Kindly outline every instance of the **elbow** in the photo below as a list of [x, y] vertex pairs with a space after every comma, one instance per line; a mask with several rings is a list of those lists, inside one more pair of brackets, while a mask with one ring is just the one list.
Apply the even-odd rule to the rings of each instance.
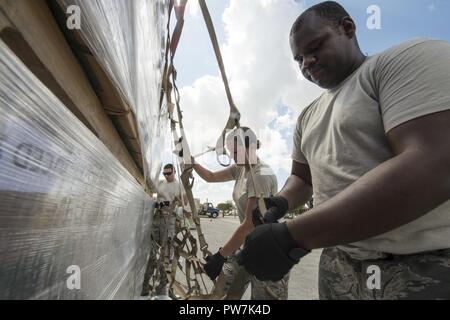
[[311, 184], [308, 182], [303, 180], [302, 191], [303, 189], [308, 199], [310, 199], [313, 195], [313, 189], [312, 184]]
[[427, 151], [417, 152], [414, 159], [417, 165], [428, 175], [432, 172], [432, 176], [440, 178], [440, 179], [447, 190], [450, 190], [450, 171], [449, 167], [450, 161], [450, 152], [437, 152], [434, 150]]
[[305, 182], [305, 186], [304, 187], [310, 199], [313, 195], [313, 188], [311, 184]]
[[[444, 197], [445, 197], [450, 200], [450, 170], [448, 166], [448, 164], [447, 164], [443, 166], [443, 168], [442, 172], [445, 172], [442, 183], [442, 188], [444, 193]], [[450, 162], [450, 161], [448, 162], [449, 164]]]
[[215, 172], [208, 172], [207, 176], [206, 177], [205, 181], [209, 183], [216, 183], [223, 182], [225, 181], [221, 180]]
[[311, 195], [313, 194], [313, 188], [312, 183], [311, 181], [307, 181], [303, 180], [306, 188]]
[[206, 182], [211, 183], [215, 182], [214, 180], [214, 176], [212, 172], [208, 172], [203, 178]]
[[199, 173], [201, 172], [196, 171], [203, 180], [209, 183], [213, 182], [213, 173], [208, 171]]
[[415, 172], [416, 179], [419, 179], [426, 188], [423, 192], [430, 192], [435, 197], [446, 201], [450, 199], [450, 171], [449, 167], [450, 159], [450, 153], [442, 152], [437, 152], [434, 150], [418, 150], [414, 153], [410, 152], [413, 157], [408, 158], [408, 160], [412, 158], [413, 167], [414, 169], [409, 172]]

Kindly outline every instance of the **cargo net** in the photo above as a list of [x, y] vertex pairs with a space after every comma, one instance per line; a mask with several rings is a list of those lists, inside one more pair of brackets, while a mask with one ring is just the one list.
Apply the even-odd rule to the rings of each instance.
[[[190, 229], [180, 224], [173, 237], [169, 237], [168, 227], [155, 225], [159, 235], [153, 232], [152, 247], [146, 274], [151, 275], [149, 281], [144, 281], [153, 295], [157, 295], [161, 288], [168, 286], [168, 294], [174, 299], [191, 299], [222, 298], [223, 294], [212, 295], [208, 290], [209, 278], [205, 275], [199, 255], [205, 258], [211, 255], [202, 230], [192, 191], [193, 181], [191, 154], [184, 131], [182, 114], [180, 106], [180, 98], [176, 84], [176, 72], [173, 61], [182, 32], [184, 23], [184, 16], [187, 0], [135, 0], [131, 1], [115, 0], [56, 0], [64, 9], [72, 5], [79, 6], [83, 15], [81, 35], [86, 44], [135, 116], [138, 127], [140, 144], [142, 149], [144, 174], [151, 193], [156, 192], [158, 177], [161, 170], [160, 154], [168, 147], [167, 141], [161, 133], [170, 126], [182, 184], [192, 213], [196, 231], [195, 237]], [[230, 107], [230, 115], [222, 134], [215, 147], [207, 151], [215, 151], [218, 157], [225, 153], [223, 146], [226, 131], [239, 127], [240, 114], [233, 102], [212, 21], [204, 0], [199, 1], [218, 62]], [[164, 214], [156, 210], [153, 223], [164, 222]], [[171, 33], [171, 18], [173, 14], [176, 18], [176, 26]]]
[[[173, 61], [183, 28], [184, 22], [183, 18], [187, 0], [183, 0], [178, 3], [171, 1], [169, 8], [169, 18], [167, 22], [167, 33], [164, 68], [161, 89], [160, 108], [168, 111], [172, 136], [172, 148], [179, 168], [176, 172], [181, 172], [179, 179], [184, 190], [180, 190], [180, 199], [185, 195], [188, 200], [196, 235], [191, 232], [192, 226], [188, 222], [184, 214], [179, 215], [175, 223], [170, 223], [175, 207], [160, 209], [155, 212], [154, 227], [152, 235], [153, 249], [147, 269], [147, 274], [144, 286], [149, 285], [150, 295], [157, 298], [169, 297], [173, 299], [209, 299], [214, 298], [211, 294], [210, 289], [213, 285], [204, 272], [200, 254], [205, 258], [211, 255], [201, 227], [201, 223], [192, 192], [194, 181], [192, 171], [193, 167], [192, 158], [188, 142], [184, 133], [183, 118], [180, 103], [180, 97], [176, 83], [176, 72]], [[172, 11], [175, 11], [177, 22], [171, 37], [170, 26]], [[146, 281], [151, 274], [148, 284]]]
[[[211, 285], [203, 273], [202, 263], [197, 256], [198, 252], [198, 245], [195, 237], [190, 230], [190, 226], [187, 219], [173, 219], [169, 212], [163, 212], [166, 210], [157, 210], [155, 214], [158, 218], [156, 224], [153, 228], [152, 239], [152, 253], [147, 267], [145, 283], [144, 284], [144, 291], [148, 290], [149, 296], [155, 299], [181, 299], [185, 300], [192, 299], [210, 299], [209, 289]], [[171, 219], [175, 220], [175, 232], [171, 238]]]
[[[61, 8], [79, 7], [82, 17], [79, 33], [89, 51], [100, 65], [136, 119], [143, 160], [143, 169], [148, 190], [144, 189], [95, 135], [29, 71], [4, 42], [0, 40], [0, 190], [2, 229], [0, 236], [0, 299], [137, 299], [141, 293], [146, 267], [153, 268], [151, 283], [152, 290], [167, 284], [172, 298], [179, 299], [211, 298], [201, 260], [211, 254], [202, 231], [192, 192], [193, 178], [189, 147], [185, 137], [175, 80], [175, 69], [172, 63], [182, 28], [183, 16], [186, 1], [158, 0], [56, 0]], [[170, 126], [181, 172], [180, 180], [188, 197], [196, 231], [192, 233], [186, 225], [180, 222], [171, 241], [149, 240], [155, 201], [149, 194], [153, 193], [161, 170], [160, 156], [167, 140], [163, 132]], [[74, 268], [81, 272], [81, 290], [68, 289], [68, 272]], [[175, 9], [178, 22], [173, 36], [169, 37], [171, 9]], [[164, 233], [164, 228], [156, 228]]]
[[[83, 17], [80, 35], [89, 49], [117, 89], [125, 103], [129, 106], [136, 119], [138, 126], [140, 144], [142, 149], [144, 174], [150, 193], [156, 193], [161, 169], [161, 154], [170, 148], [164, 133], [170, 127], [172, 132], [173, 143], [178, 151], [177, 160], [181, 175], [179, 179], [188, 198], [196, 231], [195, 235], [180, 222], [174, 235], [170, 235], [165, 221], [172, 213], [164, 214], [157, 210], [153, 213], [152, 244], [149, 262], [146, 266], [146, 279], [143, 286], [149, 285], [150, 294], [155, 295], [161, 288], [170, 287], [170, 297], [178, 299], [204, 298], [208, 296], [207, 283], [201, 261], [197, 256], [201, 251], [203, 258], [211, 254], [202, 232], [192, 192], [193, 179], [192, 168], [189, 164], [190, 152], [183, 130], [178, 91], [175, 86], [175, 69], [172, 62], [182, 32], [184, 11], [187, 1], [161, 0], [135, 0], [131, 1], [115, 0], [57, 0], [63, 9], [75, 5], [79, 7]], [[177, 24], [171, 37], [171, 15], [176, 15]]]

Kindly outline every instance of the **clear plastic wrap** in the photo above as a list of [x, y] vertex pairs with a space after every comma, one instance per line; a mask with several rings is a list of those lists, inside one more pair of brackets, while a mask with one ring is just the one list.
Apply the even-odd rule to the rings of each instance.
[[[138, 295], [149, 250], [149, 230], [152, 207], [152, 200], [96, 137], [75, 118], [14, 56], [2, 41], [0, 47], [0, 239], [0, 299], [49, 299], [82, 298], [89, 299], [132, 298]], [[67, 282], [72, 275], [69, 271], [71, 266], [80, 267], [80, 289], [69, 289]]]
[[[150, 251], [150, 230], [154, 201], [100, 141], [29, 71], [0, 39], [0, 299], [134, 299], [140, 295], [144, 274]], [[168, 4], [168, 0], [97, 0], [67, 1], [59, 1], [61, 6], [78, 5], [81, 9], [83, 38], [134, 113], [138, 126], [144, 160], [144, 171], [149, 185], [155, 185], [160, 171], [160, 156], [168, 144], [168, 117], [166, 107], [160, 108], [160, 86], [163, 68]]]
[[161, 165], [161, 156], [170, 145], [170, 140], [166, 140], [169, 121], [167, 109], [165, 103], [160, 110], [161, 83], [164, 64], [169, 0], [57, 0], [63, 10], [73, 5], [80, 7], [81, 17], [81, 35], [89, 48], [117, 88], [124, 100], [130, 107], [136, 117], [144, 162], [144, 174], [149, 185], [153, 187], [157, 186]]
[[108, 150], [21, 62], [0, 40], [0, 299], [131, 299], [139, 296], [150, 248], [150, 230], [153, 201]]

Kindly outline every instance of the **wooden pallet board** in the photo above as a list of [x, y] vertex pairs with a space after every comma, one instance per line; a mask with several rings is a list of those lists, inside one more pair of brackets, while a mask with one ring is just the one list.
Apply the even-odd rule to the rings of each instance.
[[45, 0], [0, 0], [0, 37], [41, 81], [97, 136], [120, 162], [136, 179], [141, 184], [146, 185], [141, 171], [125, 145], [113, 123], [106, 113], [102, 104], [93, 89], [85, 73], [67, 42]]

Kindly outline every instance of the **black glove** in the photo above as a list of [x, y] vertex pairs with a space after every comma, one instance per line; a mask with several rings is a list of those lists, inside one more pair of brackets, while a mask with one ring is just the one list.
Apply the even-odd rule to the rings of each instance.
[[226, 260], [220, 253], [221, 252], [217, 252], [217, 253], [211, 256], [205, 257], [206, 263], [204, 266], [204, 270], [210, 279], [214, 281], [218, 276], [219, 275]]
[[252, 214], [252, 218], [254, 226], [258, 226], [265, 223], [276, 223], [280, 219], [287, 213], [289, 206], [288, 201], [284, 197], [278, 196], [279, 197], [263, 198], [267, 209], [263, 216], [263, 220], [261, 220], [261, 213], [259, 207], [257, 206], [253, 209]]
[[299, 262], [300, 258], [309, 253], [309, 251], [299, 248], [296, 242], [289, 231], [286, 223], [267, 224], [257, 227], [251, 234], [247, 236], [244, 247], [238, 255], [236, 260], [239, 264], [244, 266], [249, 273], [255, 275], [258, 280], [265, 281], [279, 281], [290, 271], [293, 266]]

